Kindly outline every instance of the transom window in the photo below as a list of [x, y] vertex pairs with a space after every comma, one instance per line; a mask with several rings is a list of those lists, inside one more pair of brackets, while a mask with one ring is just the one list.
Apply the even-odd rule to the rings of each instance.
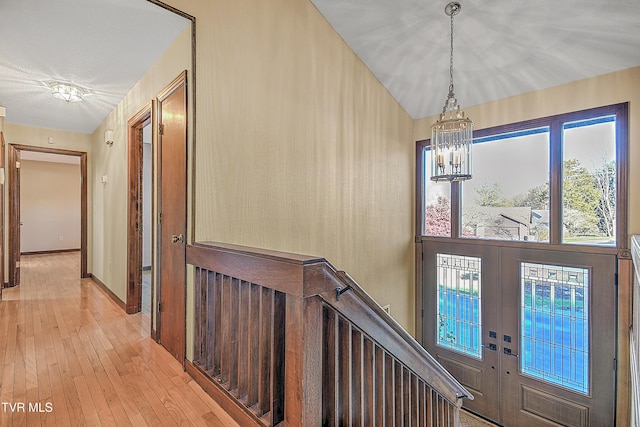
[[472, 180], [453, 183], [437, 183], [430, 180], [431, 153], [428, 140], [418, 142], [417, 154], [418, 188], [418, 229], [421, 235], [483, 239], [525, 241], [552, 244], [577, 244], [617, 247], [619, 242], [626, 245], [626, 212], [620, 196], [626, 192], [627, 157], [627, 103], [608, 106], [476, 131], [474, 136]]

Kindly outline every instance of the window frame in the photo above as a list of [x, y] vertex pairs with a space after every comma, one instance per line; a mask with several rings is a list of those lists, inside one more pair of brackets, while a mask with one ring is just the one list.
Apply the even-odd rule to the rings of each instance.
[[[598, 252], [619, 252], [623, 258], [628, 251], [629, 246], [628, 225], [628, 165], [629, 161], [628, 120], [628, 102], [621, 103], [501, 125], [474, 131], [474, 140], [488, 136], [519, 131], [539, 127], [549, 127], [549, 152], [550, 170], [549, 185], [550, 197], [549, 226], [549, 242], [517, 242], [513, 244], [532, 245], [539, 248], [548, 247], [572, 248], [581, 247], [590, 252], [592, 247]], [[562, 230], [563, 208], [562, 204], [563, 128], [564, 123], [585, 120], [603, 116], [615, 116], [616, 130], [616, 226], [615, 234], [616, 240], [615, 246], [604, 246], [583, 244], [562, 243]], [[451, 237], [423, 235], [425, 216], [425, 178], [424, 150], [430, 146], [430, 139], [416, 141], [416, 186], [415, 221], [416, 243], [426, 239], [459, 239], [469, 243], [476, 242], [483, 244], [490, 242], [506, 243], [506, 241], [477, 238], [469, 239], [461, 236], [462, 210], [461, 182], [452, 182], [450, 189], [451, 215]]]

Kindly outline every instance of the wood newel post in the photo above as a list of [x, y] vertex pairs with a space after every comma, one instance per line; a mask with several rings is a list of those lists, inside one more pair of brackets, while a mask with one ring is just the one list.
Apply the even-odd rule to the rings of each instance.
[[322, 365], [321, 361], [322, 353], [322, 304], [318, 298], [304, 298], [291, 295], [287, 295], [286, 304], [285, 384], [285, 426], [321, 425], [322, 391]]

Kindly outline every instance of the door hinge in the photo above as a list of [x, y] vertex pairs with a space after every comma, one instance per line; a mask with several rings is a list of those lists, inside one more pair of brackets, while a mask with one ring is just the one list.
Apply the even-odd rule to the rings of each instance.
[[158, 312], [161, 312], [162, 306], [162, 305], [159, 301], [158, 306]]
[[162, 211], [161, 213], [160, 211], [158, 220], [159, 224], [162, 224]]
[[160, 124], [159, 127], [159, 134], [162, 135], [164, 134], [164, 124]]
[[15, 268], [20, 268], [20, 261], [16, 261]]
[[20, 169], [20, 161], [16, 161], [16, 169]]
[[617, 286], [618, 286], [618, 273], [615, 273], [614, 276], [614, 285]]
[[617, 371], [617, 359], [614, 358], [613, 361], [613, 370], [616, 371]]
[[421, 317], [424, 318], [424, 309], [421, 309]]

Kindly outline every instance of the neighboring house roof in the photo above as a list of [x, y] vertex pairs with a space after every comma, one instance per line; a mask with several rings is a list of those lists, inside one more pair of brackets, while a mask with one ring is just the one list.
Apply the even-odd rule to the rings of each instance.
[[495, 207], [482, 206], [472, 208], [466, 215], [466, 225], [475, 226], [493, 226], [497, 223], [503, 222], [505, 219], [522, 225], [529, 226], [532, 221], [532, 209], [529, 207]]

